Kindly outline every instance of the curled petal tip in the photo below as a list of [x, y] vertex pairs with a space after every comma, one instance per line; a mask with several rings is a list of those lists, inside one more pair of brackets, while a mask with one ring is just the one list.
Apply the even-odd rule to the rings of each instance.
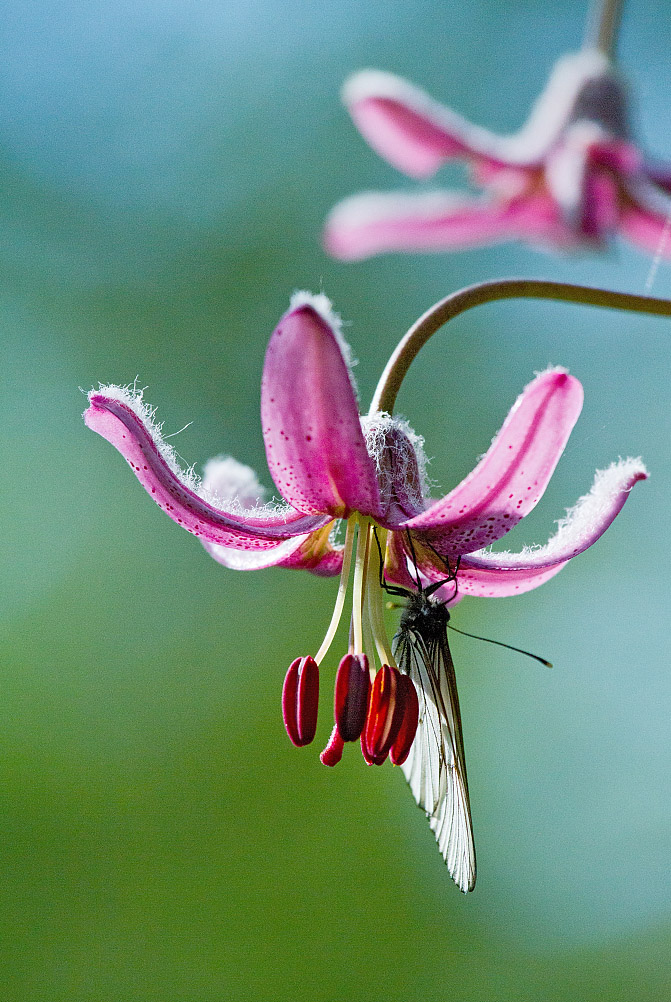
[[648, 478], [647, 470], [639, 458], [615, 462], [606, 469], [597, 472], [593, 486], [558, 523], [557, 531], [544, 546], [528, 547], [517, 553], [507, 552], [478, 551], [467, 555], [462, 559], [458, 576], [460, 590], [466, 594], [488, 597], [503, 597], [526, 592], [539, 586], [553, 576], [573, 557], [583, 552], [595, 543], [611, 524], [623, 507], [634, 485]]
[[353, 511], [380, 516], [380, 500], [374, 465], [367, 453], [348, 361], [349, 353], [333, 315], [325, 314], [319, 299], [300, 292], [272, 335], [266, 354], [261, 391], [261, 416], [268, 463], [275, 482], [284, 497], [300, 511], [315, 515], [327, 513], [333, 517], [347, 517]]
[[181, 470], [174, 450], [162, 435], [161, 428], [154, 421], [153, 411], [145, 404], [140, 393], [121, 387], [108, 386], [90, 393], [90, 405], [84, 416], [86, 425], [106, 439], [121, 453], [154, 501], [178, 524], [194, 535], [210, 543], [247, 550], [260, 550], [274, 547], [279, 542], [326, 526], [330, 520], [328, 516], [306, 516], [290, 509], [249, 511], [219, 509], [193, 472]]

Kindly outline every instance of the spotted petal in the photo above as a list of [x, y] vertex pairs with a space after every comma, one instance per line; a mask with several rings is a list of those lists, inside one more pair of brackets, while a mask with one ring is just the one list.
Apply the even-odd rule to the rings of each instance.
[[486, 455], [459, 486], [424, 512], [404, 524], [418, 535], [422, 534], [439, 553], [454, 556], [472, 552], [500, 538], [533, 509], [544, 492], [581, 410], [583, 395], [581, 384], [562, 369], [544, 372], [528, 385], [516, 402]]
[[206, 550], [218, 563], [235, 570], [255, 570], [273, 566], [290, 569], [307, 570], [319, 576], [332, 576], [340, 573], [342, 566], [342, 550], [335, 549], [328, 541], [329, 525], [326, 529], [280, 542], [271, 548], [260, 551], [245, 551], [206, 542], [202, 543]]
[[[458, 576], [459, 591], [463, 594], [487, 597], [503, 597], [522, 593], [538, 587], [554, 575], [572, 558], [593, 545], [608, 528], [625, 503], [633, 486], [639, 481], [647, 478], [647, 472], [640, 459], [626, 459], [613, 464], [608, 468], [597, 472], [594, 483], [589, 493], [582, 497], [559, 523], [556, 534], [543, 546], [525, 548], [522, 552], [478, 552], [462, 556]], [[440, 580], [441, 570], [437, 562], [425, 562], [421, 564], [422, 573], [430, 580]]]
[[[205, 549], [219, 563], [234, 570], [254, 570], [273, 566], [296, 569], [304, 569], [321, 576], [330, 576], [340, 572], [342, 565], [342, 548], [335, 548], [330, 541], [333, 526], [330, 521], [324, 528], [280, 542], [270, 548], [259, 551], [242, 550], [202, 540]], [[215, 496], [228, 508], [235, 504], [238, 510], [252, 511], [258, 507], [266, 492], [259, 482], [254, 471], [248, 466], [229, 456], [220, 456], [209, 460], [204, 467], [203, 488]]]
[[180, 469], [174, 451], [164, 439], [141, 395], [122, 388], [108, 386], [89, 394], [89, 407], [84, 416], [87, 426], [108, 440], [125, 457], [138, 479], [160, 507], [176, 522], [204, 541], [238, 549], [261, 550], [271, 548], [279, 542], [320, 529], [329, 523], [329, 516], [305, 515], [288, 507], [274, 510], [229, 510], [217, 508], [215, 499], [201, 488], [196, 478]]
[[368, 454], [360, 423], [357, 403], [348, 365], [348, 349], [341, 335], [338, 319], [332, 314], [327, 299], [302, 293], [294, 297], [291, 308], [273, 333], [266, 353], [261, 392], [261, 416], [269, 469], [283, 497], [298, 510], [313, 514], [328, 513], [331, 518], [348, 516], [354, 511], [378, 517], [381, 511], [375, 467]]

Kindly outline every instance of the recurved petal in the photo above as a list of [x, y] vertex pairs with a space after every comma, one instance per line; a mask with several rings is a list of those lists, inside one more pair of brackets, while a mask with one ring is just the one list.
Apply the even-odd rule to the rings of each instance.
[[499, 539], [533, 509], [543, 493], [561, 455], [582, 407], [583, 393], [580, 382], [560, 368], [543, 372], [527, 386], [516, 402], [485, 456], [458, 487], [405, 524], [416, 536], [423, 535], [438, 553], [453, 556], [473, 552]]
[[[647, 472], [640, 459], [621, 460], [596, 474], [594, 483], [589, 493], [579, 499], [577, 503], [558, 524], [557, 533], [543, 546], [526, 548], [520, 553], [502, 552], [471, 553], [461, 559], [458, 575], [459, 590], [464, 594], [491, 597], [508, 596], [525, 592], [539, 586], [559, 571], [568, 560], [590, 547], [607, 529], [623, 506], [633, 486], [639, 481], [647, 478]], [[427, 568], [429, 578], [438, 579], [436, 568]]]
[[[489, 570], [479, 567], [472, 567], [463, 561], [458, 573], [458, 595], [462, 598], [467, 596], [480, 597], [507, 597], [523, 593], [538, 587], [556, 575], [567, 562], [563, 561], [547, 568], [519, 570], [509, 569], [504, 572], [500, 569]], [[439, 590], [436, 597], [441, 598], [443, 591], [451, 596], [455, 590], [451, 585]]]
[[327, 220], [323, 238], [325, 248], [332, 256], [344, 260], [358, 260], [380, 253], [418, 251], [434, 252], [454, 250], [519, 239], [529, 240], [533, 243], [570, 247], [576, 243], [575, 233], [563, 222], [559, 208], [549, 196], [520, 196], [511, 200], [495, 198], [472, 198], [443, 191], [430, 193], [364, 193], [347, 199], [335, 206]]
[[244, 503], [237, 505], [237, 511], [218, 507], [214, 496], [201, 486], [195, 476], [180, 469], [174, 450], [164, 439], [158, 426], [154, 423], [152, 410], [143, 402], [141, 393], [118, 387], [108, 386], [89, 394], [89, 407], [84, 416], [87, 426], [108, 440], [126, 459], [140, 482], [160, 507], [176, 522], [203, 541], [244, 550], [262, 550], [274, 547], [279, 542], [323, 528], [331, 520], [326, 516], [307, 516], [290, 508], [249, 510]]
[[384, 571], [385, 578], [389, 583], [397, 585], [411, 591], [417, 587], [416, 576], [411, 576], [412, 560], [405, 547], [405, 534], [393, 530], [388, 536], [385, 558]]
[[374, 464], [368, 454], [360, 423], [357, 402], [349, 370], [349, 350], [341, 335], [339, 322], [325, 297], [300, 293], [293, 298], [291, 308], [273, 333], [267, 350], [261, 389], [261, 415], [268, 462], [272, 476], [283, 497], [298, 510], [312, 514], [327, 513], [331, 517], [346, 517], [355, 510], [379, 518], [380, 498]]
[[290, 569], [307, 570], [319, 576], [332, 576], [340, 573], [342, 566], [342, 548], [336, 548], [329, 542], [330, 524], [322, 530], [283, 541], [269, 549], [253, 552], [222, 546], [204, 541], [203, 546], [215, 560], [226, 567], [237, 570], [254, 570], [273, 566]]
[[647, 252], [665, 257], [671, 257], [671, 232], [669, 232], [669, 220], [671, 216], [671, 198], [655, 188], [647, 181], [641, 179], [626, 185], [620, 213], [619, 226], [623, 235]]
[[473, 125], [450, 109], [433, 100], [425, 92], [399, 77], [389, 73], [373, 70], [364, 70], [350, 77], [343, 89], [343, 100], [360, 132], [376, 152], [402, 171], [413, 177], [424, 178], [433, 175], [443, 162], [458, 156], [483, 157], [495, 160], [499, 142], [496, 136], [481, 128]]

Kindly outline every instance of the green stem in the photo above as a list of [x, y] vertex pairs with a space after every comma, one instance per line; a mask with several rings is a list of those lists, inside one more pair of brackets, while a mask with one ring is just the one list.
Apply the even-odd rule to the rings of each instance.
[[370, 413], [381, 411], [392, 412], [401, 383], [418, 352], [447, 321], [476, 306], [497, 300], [519, 298], [545, 299], [660, 316], [671, 316], [671, 301], [662, 299], [558, 282], [532, 279], [501, 279], [471, 286], [453, 293], [432, 306], [409, 330], [400, 342], [388, 362], [377, 386], [370, 409]]
[[593, 0], [593, 8], [588, 21], [583, 45], [583, 49], [597, 49], [611, 59], [617, 42], [617, 37], [623, 0]]

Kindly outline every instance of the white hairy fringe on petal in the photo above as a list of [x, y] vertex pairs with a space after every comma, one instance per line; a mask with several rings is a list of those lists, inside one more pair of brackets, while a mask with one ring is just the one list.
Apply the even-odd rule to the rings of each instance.
[[260, 500], [265, 496], [266, 491], [260, 483], [253, 469], [229, 456], [218, 456], [207, 461], [203, 470], [203, 487], [225, 504], [234, 499], [245, 509], [253, 509], [258, 507]]
[[449, 191], [432, 191], [407, 192], [403, 191], [389, 192], [368, 191], [349, 196], [341, 201], [332, 209], [327, 221], [327, 226], [348, 228], [353, 227], [361, 227], [387, 221], [390, 215], [397, 219], [405, 214], [415, 223], [421, 223], [422, 219], [432, 222], [436, 217], [453, 213], [479, 205], [486, 206], [491, 204], [489, 197], [468, 195]]
[[[325, 322], [332, 330], [340, 348], [347, 365], [350, 370], [357, 364], [357, 360], [353, 357], [351, 348], [345, 339], [342, 329], [343, 323], [341, 316], [334, 311], [331, 302], [325, 294], [313, 294], [305, 290], [297, 290], [292, 296], [290, 302], [290, 312], [305, 305], [310, 306]], [[352, 379], [351, 370], [349, 379]]]
[[493, 153], [492, 135], [489, 131], [466, 120], [459, 114], [439, 103], [420, 88], [400, 77], [388, 72], [371, 69], [365, 69], [355, 73], [346, 80], [341, 93], [342, 101], [348, 109], [352, 109], [358, 104], [372, 98], [396, 101], [416, 112], [419, 116], [430, 118], [457, 136], [461, 136], [466, 143], [474, 148]]
[[[163, 424], [155, 420], [156, 409], [147, 404], [143, 398], [144, 388], [138, 390], [135, 383], [129, 386], [99, 385], [99, 390], [91, 390], [88, 395], [90, 404], [92, 397], [99, 394], [122, 403], [136, 415], [150, 436], [162, 459], [183, 485], [218, 510], [224, 510], [232, 514], [253, 514], [260, 517], [272, 513], [276, 514], [291, 510], [290, 506], [270, 502], [266, 504], [258, 503], [266, 492], [258, 482], [253, 470], [231, 458], [210, 460], [206, 465], [204, 482], [191, 466], [185, 469], [180, 465], [176, 451], [163, 434]], [[219, 483], [215, 484], [215, 468], [209, 474], [208, 469], [211, 463], [220, 464], [229, 464], [218, 472]], [[238, 492], [230, 493], [237, 484]], [[226, 493], [220, 493], [223, 487]]]
[[633, 482], [648, 475], [645, 466], [640, 458], [628, 458], [613, 463], [608, 468], [596, 472], [594, 483], [589, 493], [581, 497], [573, 507], [568, 509], [565, 517], [557, 521], [557, 532], [543, 545], [525, 546], [521, 552], [482, 550], [473, 554], [474, 558], [481, 554], [495, 559], [498, 566], [518, 566], [527, 557], [532, 566], [539, 566], [556, 558], [568, 557], [584, 549], [598, 538], [604, 530], [604, 519], [607, 525], [614, 516], [613, 508], [619, 494], [629, 491]]

